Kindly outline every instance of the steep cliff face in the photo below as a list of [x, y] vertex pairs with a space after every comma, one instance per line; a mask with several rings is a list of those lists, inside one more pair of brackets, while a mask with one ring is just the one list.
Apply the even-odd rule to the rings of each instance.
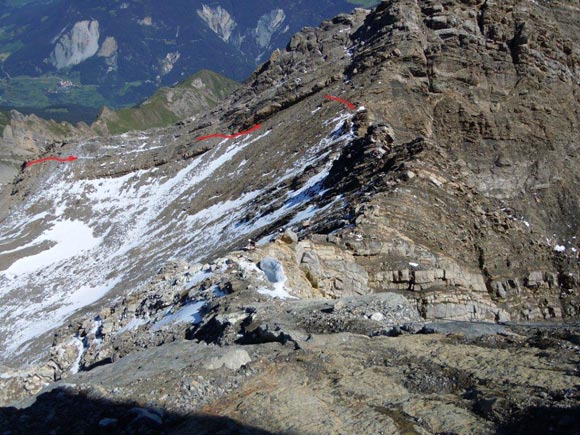
[[[410, 238], [412, 243], [401, 241], [409, 253], [415, 251], [419, 270], [401, 285], [413, 290], [433, 288], [454, 283], [454, 273], [444, 266], [450, 259], [463, 269], [472, 270], [482, 278], [470, 285], [473, 290], [493, 299], [495, 305], [508, 308], [514, 318], [541, 318], [577, 314], [577, 305], [560, 304], [577, 295], [578, 197], [579, 180], [573, 168], [576, 164], [573, 150], [577, 146], [579, 62], [577, 34], [570, 27], [579, 15], [578, 3], [526, 2], [475, 2], [442, 6], [432, 2], [383, 4], [356, 36], [361, 50], [354, 53], [353, 83], [365, 76], [372, 87], [366, 92], [381, 92], [373, 108], [377, 117], [391, 125], [398, 140], [421, 134], [420, 144], [414, 143], [405, 156], [398, 152], [382, 166], [389, 187], [369, 201], [371, 209], [358, 218], [369, 229], [388, 222], [403, 238]], [[356, 250], [372, 263], [373, 257], [396, 270], [397, 249], [384, 257], [379, 243], [393, 244], [391, 237], [383, 238], [380, 230], [377, 242], [357, 243]], [[453, 316], [455, 301], [427, 293], [417, 297], [428, 304], [438, 299], [447, 309], [431, 315]], [[396, 279], [375, 277], [376, 289], [392, 286]], [[373, 130], [367, 130], [367, 141], [373, 142]], [[373, 127], [372, 118], [362, 123]], [[463, 315], [479, 315], [466, 310]]]
[[[308, 356], [347, 337], [335, 334], [396, 335], [420, 330], [428, 321], [557, 321], [578, 319], [580, 308], [578, 253], [579, 162], [580, 2], [390, 0], [371, 11], [360, 9], [298, 32], [284, 50], [276, 50], [247, 83], [210, 112], [166, 129], [67, 144], [60, 153], [79, 155], [78, 163], [27, 170], [13, 188], [13, 209], [1, 224], [0, 283], [3, 287], [0, 332], [5, 366], [44, 358], [38, 368], [8, 377], [6, 391], [21, 395], [45, 382], [127, 357], [139, 359], [134, 351], [185, 338], [225, 346], [281, 342]], [[521, 374], [547, 395], [533, 403], [544, 404], [577, 375], [560, 373], [555, 387], [537, 372], [524, 374], [502, 351], [514, 339], [523, 347], [527, 338], [507, 338], [513, 331], [491, 327], [493, 337], [460, 349], [443, 340], [444, 366], [455, 383], [449, 392], [452, 401], [432, 406], [448, 409], [458, 433], [469, 433], [474, 424], [480, 433], [492, 433], [518, 409], [528, 409], [533, 387], [515, 382]], [[399, 418], [427, 433], [444, 430], [440, 412], [425, 413], [423, 398], [414, 396], [404, 415], [388, 413], [388, 421]], [[460, 358], [478, 346], [495, 348], [483, 370]], [[437, 392], [409, 373], [397, 373], [404, 378], [401, 394]], [[502, 372], [521, 387], [514, 393], [498, 386], [495, 368], [501, 359]], [[395, 351], [378, 364], [384, 368], [404, 364], [407, 359]], [[352, 362], [364, 347], [346, 347], [340, 357]], [[539, 367], [527, 350], [519, 353], [525, 367]], [[505, 414], [487, 402], [490, 396], [509, 407]], [[380, 353], [382, 341], [369, 339], [369, 347]], [[423, 361], [419, 366], [427, 372], [442, 370]], [[577, 396], [567, 395], [566, 406], [577, 406]], [[365, 367], [376, 367], [371, 349]], [[490, 379], [485, 388], [469, 379]], [[579, 350], [566, 343], [567, 358]], [[79, 236], [76, 244], [66, 236], [72, 231]], [[431, 426], [416, 420], [428, 414]], [[576, 332], [562, 338], [573, 343]], [[295, 367], [304, 359], [295, 352]], [[61, 325], [49, 348], [52, 332]]]
[[55, 47], [50, 56], [50, 61], [58, 70], [76, 65], [95, 55], [99, 49], [99, 39], [100, 35], [99, 28], [99, 22], [95, 20], [90, 21], [86, 20], [75, 23], [71, 30], [63, 35], [55, 37]]
[[272, 43], [274, 39], [279, 39], [281, 35], [287, 33], [290, 27], [286, 22], [287, 15], [283, 9], [275, 9], [260, 16], [255, 27], [235, 29], [238, 25], [228, 11], [219, 6], [212, 8], [203, 4], [203, 8], [197, 11], [198, 15], [202, 18], [212, 31], [218, 35], [223, 41], [232, 43], [234, 45], [245, 54], [257, 54], [256, 61], [261, 61], [266, 53], [272, 49]]
[[283, 9], [275, 9], [269, 13], [265, 14], [259, 19], [255, 29], [256, 43], [262, 48], [268, 47], [275, 32], [280, 30], [287, 31], [289, 27], [284, 27], [284, 23], [286, 19], [286, 15]]
[[233, 31], [237, 24], [232, 18], [228, 11], [220, 6], [213, 8], [204, 4], [201, 9], [197, 10], [197, 13], [213, 32], [217, 34], [223, 41], [227, 42], [229, 41]]

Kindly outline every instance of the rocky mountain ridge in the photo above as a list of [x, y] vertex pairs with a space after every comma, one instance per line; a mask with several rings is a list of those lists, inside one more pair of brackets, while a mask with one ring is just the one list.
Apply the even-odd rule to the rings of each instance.
[[[26, 172], [13, 188], [13, 209], [1, 225], [0, 279], [5, 289], [2, 331], [5, 401], [24, 397], [62, 378], [23, 410], [5, 409], [1, 417], [13, 427], [22, 415], [53, 412], [83, 394], [91, 417], [79, 427], [110, 426], [129, 433], [141, 430], [210, 431], [216, 427], [311, 433], [361, 432], [462, 433], [573, 433], [578, 422], [578, 330], [576, 324], [550, 326], [543, 322], [577, 322], [579, 313], [577, 160], [580, 2], [391, 0], [371, 11], [359, 9], [297, 33], [284, 51], [278, 49], [245, 85], [205, 115], [156, 132], [134, 133], [64, 146], [59, 152], [79, 154], [79, 163]], [[236, 419], [212, 423], [200, 417], [206, 413]], [[42, 255], [68, 247], [59, 262]], [[84, 242], [73, 246], [64, 235], [73, 231]]]

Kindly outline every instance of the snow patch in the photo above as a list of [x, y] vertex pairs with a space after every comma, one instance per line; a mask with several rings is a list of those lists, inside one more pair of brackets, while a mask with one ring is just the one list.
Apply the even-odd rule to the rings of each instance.
[[167, 325], [175, 323], [187, 323], [196, 324], [202, 322], [201, 310], [206, 304], [205, 300], [188, 304], [184, 306], [172, 314], [166, 315], [159, 321], [154, 324], [151, 330], [156, 331]]
[[214, 296], [219, 298], [224, 297], [228, 294], [222, 290], [219, 286], [220, 285], [213, 285], [210, 289]]
[[209, 271], [201, 271], [192, 276], [185, 284], [185, 288], [190, 289], [191, 289], [206, 279], [210, 278], [213, 274], [213, 272]]
[[260, 268], [267, 278], [270, 283], [272, 284], [273, 288], [266, 288], [264, 287], [257, 290], [258, 293], [283, 300], [288, 299], [298, 299], [298, 298], [289, 294], [286, 290], [285, 283], [287, 279], [282, 266], [278, 260], [270, 257], [265, 257], [260, 263]]
[[318, 214], [329, 209], [330, 207], [343, 198], [343, 195], [339, 195], [333, 199], [333, 201], [323, 207], [319, 207], [315, 205], [309, 205], [306, 209], [299, 212], [288, 222], [287, 226], [295, 225], [304, 221], [311, 219]]
[[7, 277], [12, 278], [16, 275], [29, 274], [59, 262], [69, 259], [92, 249], [100, 244], [102, 239], [94, 237], [91, 228], [83, 222], [66, 220], [55, 222], [52, 228], [46, 231], [33, 242], [26, 246], [36, 246], [46, 241], [56, 242], [56, 245], [38, 254], [22, 258], [13, 263], [5, 272], [1, 272], [0, 275], [4, 273]]
[[77, 374], [80, 370], [80, 362], [85, 349], [83, 340], [82, 340], [77, 336], [72, 340], [73, 344], [77, 347], [78, 351], [78, 353], [77, 357], [70, 370], [71, 375], [72, 374]]
[[123, 334], [123, 333], [134, 330], [143, 325], [147, 323], [147, 320], [143, 318], [133, 318], [122, 328], [117, 332], [117, 335]]
[[118, 278], [107, 282], [101, 286], [93, 287], [89, 285], [83, 286], [68, 294], [62, 290], [46, 296], [41, 301], [18, 306], [6, 305], [0, 307], [0, 318], [12, 326], [12, 333], [10, 341], [6, 347], [6, 354], [19, 354], [27, 349], [23, 344], [36, 337], [61, 325], [65, 319], [80, 309], [95, 302], [104, 296], [122, 280]]

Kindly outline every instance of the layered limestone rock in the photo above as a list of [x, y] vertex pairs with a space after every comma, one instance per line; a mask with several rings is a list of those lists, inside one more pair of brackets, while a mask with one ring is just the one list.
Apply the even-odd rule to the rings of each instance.
[[[319, 298], [319, 293], [297, 274], [298, 265], [282, 254], [284, 243], [277, 248], [233, 253], [208, 264], [191, 264], [181, 261], [168, 263], [142, 290], [128, 295], [119, 302], [103, 309], [95, 317], [79, 318], [61, 329], [55, 334], [47, 363], [24, 371], [9, 370], [0, 381], [3, 393], [0, 400], [6, 402], [34, 393], [45, 385], [75, 373], [115, 361], [143, 348], [159, 346], [181, 339], [196, 337], [222, 344], [232, 344], [245, 334], [250, 341], [301, 342], [308, 336], [301, 330], [330, 332], [349, 331], [387, 335], [394, 327], [407, 324], [420, 325], [423, 321], [414, 305], [402, 296], [391, 293], [330, 301]], [[275, 263], [283, 277], [283, 286], [279, 286], [263, 264], [266, 259]], [[333, 315], [320, 317], [318, 309], [335, 311]], [[286, 302], [281, 306], [272, 306], [272, 298]], [[300, 302], [297, 297], [306, 298]]]
[[[293, 228], [301, 241], [280, 254], [297, 260], [287, 261], [288, 279], [301, 297], [319, 296], [332, 297], [395, 290], [414, 300], [425, 317], [482, 320], [537, 320], [576, 316], [579, 310], [577, 244], [580, 179], [576, 172], [578, 133], [577, 50], [576, 21], [566, 18], [580, 13], [575, 4], [512, 1], [505, 3], [402, 1], [384, 2], [373, 12], [361, 9], [296, 33], [285, 50], [276, 51], [244, 86], [210, 113], [159, 132], [111, 138], [104, 147], [99, 139], [69, 146], [66, 152], [87, 156], [67, 173], [56, 173], [50, 194], [43, 192], [42, 204], [56, 216], [64, 202], [94, 233], [105, 238], [93, 254], [109, 265], [86, 277], [94, 288], [109, 288], [108, 299], [148, 282], [147, 270], [156, 270], [171, 256], [182, 256], [189, 260], [210, 260], [245, 245], [248, 238], [270, 240], [279, 229]], [[33, 242], [52, 223], [48, 218], [10, 242], [12, 248]], [[125, 246], [125, 224], [132, 228], [131, 254], [113, 262], [105, 250]], [[31, 292], [52, 287], [57, 274], [29, 277]], [[25, 197], [35, 185], [33, 175], [18, 186], [16, 199]], [[212, 135], [245, 131], [260, 124], [259, 129], [230, 141]], [[65, 273], [57, 281], [72, 290], [79, 276]], [[25, 252], [14, 251], [3, 259], [6, 268], [22, 258]], [[328, 100], [328, 94], [354, 103], [355, 111], [336, 100]], [[136, 217], [125, 209], [128, 205], [148, 211]], [[10, 279], [12, 295], [18, 294], [19, 281]], [[556, 36], [552, 42], [541, 38], [548, 30]], [[143, 229], [156, 227], [156, 238]], [[114, 220], [113, 231], [104, 233]], [[119, 158], [121, 152], [135, 157]]]
[[[178, 335], [166, 335], [166, 342], [154, 344], [152, 331], [139, 335], [150, 342], [138, 342], [135, 329], [144, 327], [133, 322], [118, 330], [107, 326], [123, 318], [131, 302], [125, 301], [106, 313], [95, 338], [91, 320], [75, 327], [85, 343], [106, 348], [115, 334], [119, 337], [112, 348], [119, 354], [133, 342], [142, 350], [86, 368], [44, 388], [40, 394], [0, 409], [1, 427], [35, 433], [47, 428], [57, 431], [72, 427], [79, 431], [97, 427], [122, 433], [213, 433], [217, 431], [243, 433], [299, 432], [304, 433], [374, 432], [399, 433], [405, 431], [427, 434], [451, 430], [459, 434], [473, 434], [549, 432], [549, 428], [572, 434], [578, 424], [579, 389], [572, 386], [577, 375], [578, 329], [486, 328], [473, 324], [442, 323], [425, 325], [420, 334], [408, 335], [418, 328], [411, 323], [402, 328], [384, 328], [391, 323], [418, 319], [401, 297], [393, 294], [326, 300], [275, 303], [244, 299], [245, 291], [235, 287], [225, 302], [209, 310], [205, 320], [186, 342]], [[180, 263], [161, 271], [159, 278], [167, 286], [186, 271], [189, 265]], [[184, 324], [180, 329], [173, 326], [174, 333], [191, 327]], [[232, 272], [241, 266], [231, 259]], [[4, 379], [2, 393], [9, 391]]]
[[75, 23], [71, 30], [66, 33], [55, 38], [55, 47], [50, 56], [50, 62], [58, 69], [62, 69], [77, 65], [96, 54], [99, 50], [99, 39], [100, 35], [99, 22], [95, 20], [86, 20]]

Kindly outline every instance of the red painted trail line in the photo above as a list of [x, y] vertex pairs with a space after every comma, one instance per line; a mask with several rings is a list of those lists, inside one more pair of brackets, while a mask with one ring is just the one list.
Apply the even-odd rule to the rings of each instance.
[[26, 163], [26, 167], [30, 167], [30, 166], [48, 161], [66, 162], [70, 162], [74, 161], [78, 159], [76, 156], [69, 156], [65, 158], [53, 157], [48, 157], [36, 160], [30, 161]]
[[357, 107], [355, 105], [348, 101], [342, 98], [334, 96], [329, 95], [325, 95], [324, 98], [326, 99], [336, 101], [345, 104], [349, 109], [353, 110]]
[[261, 124], [257, 124], [247, 130], [231, 135], [219, 134], [221, 133], [204, 136], [197, 138], [197, 141], [207, 140], [208, 139], [215, 138], [219, 138], [232, 139], [245, 135], [249, 134], [261, 128]]

